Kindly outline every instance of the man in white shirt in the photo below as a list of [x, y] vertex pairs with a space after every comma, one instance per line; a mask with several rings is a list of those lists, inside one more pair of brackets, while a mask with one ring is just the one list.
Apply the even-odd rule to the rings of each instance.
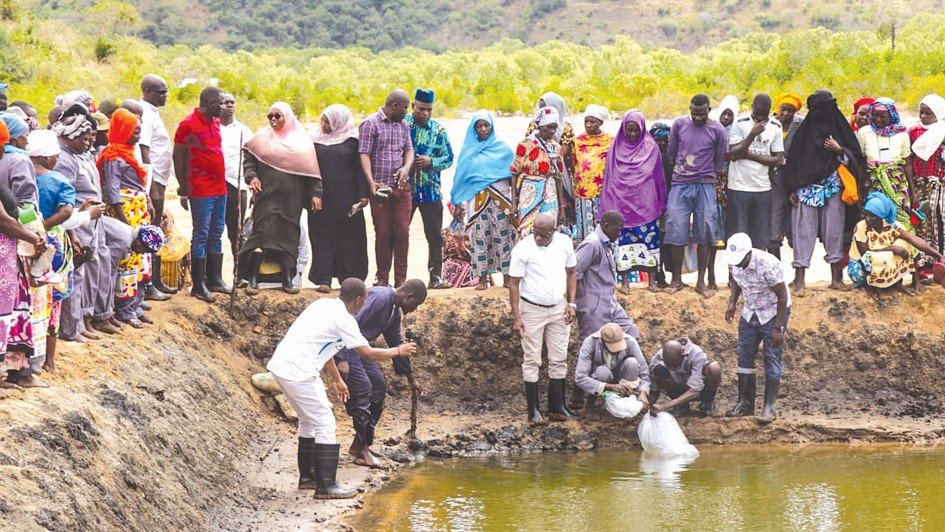
[[576, 257], [571, 239], [555, 231], [556, 219], [545, 212], [536, 218], [532, 233], [520, 241], [512, 251], [509, 275], [510, 281], [510, 302], [515, 331], [521, 336], [524, 355], [523, 367], [529, 423], [540, 424], [545, 422], [538, 409], [538, 381], [543, 341], [547, 340], [549, 386], [548, 391], [548, 413], [551, 420], [564, 420], [577, 418], [564, 407], [565, 379], [567, 375], [567, 351], [571, 324], [576, 318]]
[[253, 134], [250, 128], [238, 121], [235, 117], [235, 98], [232, 94], [224, 93], [220, 122], [221, 140], [224, 157], [227, 187], [226, 212], [225, 219], [227, 234], [231, 244], [231, 248], [234, 258], [237, 254], [236, 243], [238, 238], [240, 216], [247, 210], [247, 184], [243, 182], [242, 158], [241, 153], [243, 147]]
[[750, 234], [755, 249], [767, 249], [770, 233], [772, 199], [771, 168], [781, 165], [784, 159], [784, 149], [782, 128], [779, 122], [771, 116], [771, 97], [764, 93], [755, 95], [750, 116], [740, 118], [732, 125], [729, 140], [731, 164], [729, 168], [726, 231], [729, 237], [737, 232]]
[[295, 321], [277, 347], [267, 367], [281, 387], [287, 399], [299, 417], [298, 444], [299, 489], [315, 489], [315, 498], [332, 499], [353, 497], [358, 490], [343, 488], [335, 483], [340, 449], [335, 437], [336, 423], [320, 373], [321, 369], [327, 366], [340, 401], [347, 401], [349, 393], [332, 357], [345, 348], [355, 351], [367, 360], [382, 361], [398, 356], [411, 356], [417, 348], [413, 343], [402, 344], [395, 348], [379, 349], [371, 347], [360, 331], [355, 315], [365, 303], [367, 290], [362, 280], [350, 278], [342, 282], [339, 298], [325, 298], [314, 301]]
[[[148, 171], [148, 181], [147, 185], [154, 210], [153, 224], [161, 226], [164, 207], [166, 185], [174, 175], [172, 156], [173, 144], [158, 109], [166, 104], [169, 90], [165, 80], [154, 74], [148, 74], [142, 78], [140, 86], [142, 93], [141, 104], [143, 108], [143, 114], [141, 122], [139, 143], [141, 159]], [[152, 257], [152, 280], [146, 295], [150, 299], [161, 299], [161, 293], [176, 293], [162, 282], [160, 256], [155, 253]]]

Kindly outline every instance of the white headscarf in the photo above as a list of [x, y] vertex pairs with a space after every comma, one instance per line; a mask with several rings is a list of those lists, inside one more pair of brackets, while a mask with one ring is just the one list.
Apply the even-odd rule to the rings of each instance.
[[606, 122], [609, 118], [609, 112], [607, 108], [600, 105], [592, 104], [587, 107], [585, 112], [585, 116], [590, 116], [599, 120], [602, 122]]
[[50, 157], [59, 155], [61, 151], [57, 135], [54, 131], [42, 129], [33, 131], [28, 136], [27, 150], [31, 157]]
[[912, 150], [922, 160], [927, 161], [931, 158], [945, 139], [945, 99], [936, 94], [930, 94], [921, 100], [920, 105], [926, 105], [936, 117], [937, 121], [929, 126], [926, 131], [913, 143]]
[[[568, 120], [567, 108], [562, 97], [556, 93], [552, 92], [547, 92], [541, 96], [540, 101], [544, 101], [545, 107], [552, 107], [557, 111], [558, 117], [557, 119], [558, 127], [555, 134], [556, 140], [560, 141], [563, 134], [565, 125]], [[540, 106], [536, 106], [536, 112], [541, 111]]]
[[739, 102], [736, 96], [732, 95], [728, 95], [720, 102], [719, 106], [711, 111], [709, 117], [718, 122], [722, 113], [726, 110], [732, 111], [734, 117], [737, 118], [739, 114], [740, 108]]
[[555, 133], [560, 133], [561, 126], [560, 121], [560, 116], [557, 110], [553, 107], [544, 107], [539, 110], [536, 118], [537, 126], [540, 127], [554, 123], [558, 125], [558, 129]]

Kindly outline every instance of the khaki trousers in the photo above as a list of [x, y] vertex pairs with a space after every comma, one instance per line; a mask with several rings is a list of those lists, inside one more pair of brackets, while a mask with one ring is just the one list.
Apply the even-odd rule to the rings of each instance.
[[522, 366], [523, 370], [523, 378], [525, 382], [537, 382], [539, 377], [539, 369], [541, 365], [541, 353], [543, 344], [547, 347], [548, 359], [548, 375], [550, 379], [564, 379], [567, 375], [567, 353], [570, 331], [570, 325], [566, 320], [565, 312], [567, 308], [567, 303], [564, 299], [557, 305], [550, 308], [543, 307], [521, 300], [520, 305], [521, 318], [524, 328], [524, 335], [522, 339], [522, 345], [524, 357]]

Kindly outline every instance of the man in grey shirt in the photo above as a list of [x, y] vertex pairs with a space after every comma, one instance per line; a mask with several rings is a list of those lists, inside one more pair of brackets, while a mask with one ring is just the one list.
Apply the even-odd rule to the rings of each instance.
[[585, 419], [596, 419], [594, 408], [597, 396], [606, 391], [612, 391], [628, 397], [636, 392], [645, 409], [649, 406], [648, 394], [651, 386], [647, 363], [636, 340], [615, 323], [607, 323], [585, 339], [581, 346], [575, 371], [575, 382], [586, 394], [584, 409]]
[[[701, 414], [710, 415], [714, 413], [715, 399], [721, 380], [721, 365], [716, 361], [710, 361], [702, 349], [687, 338], [665, 341], [662, 349], [655, 354], [650, 363], [650, 375], [653, 383], [651, 388], [652, 414], [682, 406], [686, 411], [692, 401], [700, 400], [699, 410]], [[655, 405], [662, 390], [672, 399], [663, 405]]]

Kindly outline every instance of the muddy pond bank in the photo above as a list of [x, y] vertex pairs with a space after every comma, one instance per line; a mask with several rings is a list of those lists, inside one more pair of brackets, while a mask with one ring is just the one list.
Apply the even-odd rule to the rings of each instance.
[[[231, 314], [222, 300], [210, 307], [184, 296], [156, 306], [151, 315], [160, 323], [134, 335], [83, 345], [61, 344], [60, 374], [48, 377], [51, 389], [9, 393], [0, 403], [0, 520], [20, 530], [119, 529], [237, 530], [300, 527], [304, 529], [345, 528], [338, 518], [359, 508], [363, 500], [317, 502], [295, 490], [295, 441], [292, 426], [272, 411], [272, 399], [252, 388], [248, 377], [259, 370], [295, 316], [317, 294], [306, 290], [301, 298], [273, 292], [240, 299]], [[683, 429], [694, 443], [935, 442], [945, 435], [942, 413], [945, 384], [937, 376], [945, 361], [945, 292], [931, 289], [915, 299], [890, 295], [875, 299], [860, 293], [837, 294], [814, 286], [807, 296], [796, 300], [784, 357], [785, 375], [778, 423], [763, 428], [751, 420], [682, 418]], [[418, 442], [407, 441], [410, 396], [405, 381], [391, 375], [387, 410], [378, 431], [381, 449], [394, 469], [425, 455], [444, 457], [501, 453], [629, 447], [636, 444], [635, 425], [609, 420], [588, 424], [573, 422], [532, 429], [523, 424], [519, 348], [507, 315], [506, 291], [493, 289], [484, 294], [468, 290], [437, 293], [405, 324], [423, 338], [414, 364], [425, 390], [420, 407]], [[654, 295], [641, 290], [622, 300], [641, 328], [643, 351], [650, 357], [665, 338], [687, 335], [723, 364], [726, 376], [719, 397], [719, 409], [729, 408], [734, 399], [735, 327], [724, 322], [725, 291], [705, 300], [690, 292]], [[341, 480], [374, 491], [390, 478], [392, 471], [365, 471], [343, 461]], [[351, 441], [350, 422], [338, 406], [339, 442]]]

